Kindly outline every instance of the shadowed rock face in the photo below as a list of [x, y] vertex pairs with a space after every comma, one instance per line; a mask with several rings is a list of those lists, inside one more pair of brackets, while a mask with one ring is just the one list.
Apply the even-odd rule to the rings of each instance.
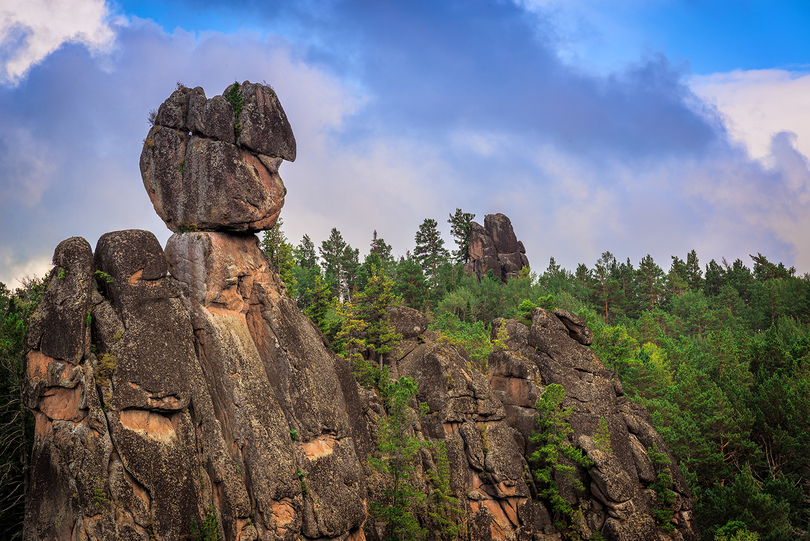
[[508, 217], [499, 213], [485, 216], [485, 223], [483, 227], [476, 222], [472, 222], [469, 237], [469, 261], [465, 266], [465, 272], [476, 275], [479, 280], [491, 270], [495, 276], [505, 281], [513, 277], [517, 277], [522, 268], [530, 266], [522, 243], [518, 241]]
[[[161, 105], [155, 118], [155, 124], [145, 139], [140, 161], [140, 168], [144, 185], [156, 211], [172, 231], [190, 230], [252, 232], [268, 229], [275, 224], [284, 202], [286, 190], [277, 171], [283, 160], [295, 161], [296, 145], [292, 130], [275, 92], [267, 86], [246, 82], [229, 86], [223, 96], [206, 99], [203, 89], [180, 87]], [[234, 103], [240, 104], [241, 110], [237, 117]]]

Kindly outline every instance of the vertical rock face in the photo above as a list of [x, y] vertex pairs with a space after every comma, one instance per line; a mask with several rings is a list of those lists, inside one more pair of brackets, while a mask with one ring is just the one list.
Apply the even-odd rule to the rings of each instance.
[[[562, 495], [574, 506], [579, 505], [582, 511], [581, 520], [582, 532], [601, 531], [606, 538], [625, 541], [638, 540], [697, 539], [691, 495], [677, 464], [666, 453], [666, 444], [652, 427], [649, 415], [644, 408], [629, 401], [624, 395], [619, 381], [586, 346], [592, 342], [592, 335], [583, 320], [565, 310], [550, 312], [536, 307], [530, 328], [514, 320], [496, 320], [493, 325], [493, 335], [502, 325], [508, 334], [507, 349], [490, 355], [490, 381], [504, 404], [508, 422], [523, 436], [525, 455], [534, 451], [528, 439], [536, 425], [533, 404], [548, 384], [560, 384], [565, 390], [564, 408], [573, 408], [570, 421], [573, 432], [570, 442], [584, 450], [594, 466], [579, 472], [585, 488], [584, 493], [570, 490]], [[656, 449], [666, 456], [672, 480], [673, 502], [660, 505], [656, 492], [650, 486], [658, 479], [652, 455]], [[672, 511], [671, 533], [662, 532], [654, 517], [653, 510]], [[610, 443], [598, 445], [595, 441], [600, 422], [606, 423]]]
[[[270, 88], [245, 82], [208, 101], [202, 89], [180, 88], [160, 107], [140, 160], [145, 186], [160, 215], [174, 231], [186, 220], [217, 231], [174, 233], [164, 250], [151, 232], [130, 229], [101, 236], [93, 254], [86, 240], [74, 237], [57, 246], [45, 291], [28, 328], [23, 396], [35, 419], [35, 438], [28, 486], [24, 538], [29, 541], [177, 541], [191, 539], [196, 524], [209, 523], [228, 541], [315, 539], [382, 540], [386, 525], [368, 514], [372, 504], [384, 504], [393, 481], [369, 466], [387, 413], [378, 393], [357, 384], [348, 363], [330, 351], [322, 334], [299, 310], [250, 231], [273, 225], [283, 202], [283, 187], [276, 173], [281, 159], [295, 159], [295, 142], [277, 98]], [[613, 541], [695, 539], [691, 516], [692, 503], [678, 467], [672, 463], [674, 501], [668, 504], [674, 530], [666, 535], [652, 516], [660, 507], [652, 486], [661, 467], [650, 450], [667, 451], [644, 409], [625, 400], [620, 384], [587, 347], [594, 338], [584, 322], [570, 312], [535, 310], [531, 328], [512, 320], [496, 320], [492, 331], [506, 330], [505, 348], [490, 354], [488, 375], [473, 367], [466, 352], [429, 330], [425, 315], [405, 307], [390, 307], [386, 314], [404, 339], [384, 360], [392, 376], [413, 377], [428, 412], [408, 429], [418, 440], [443, 443], [449, 465], [449, 486], [461, 512], [462, 537], [473, 541], [563, 539], [530, 473], [531, 437], [538, 424], [534, 404], [550, 383], [563, 385], [574, 431], [570, 443], [583, 449], [594, 465], [576, 472], [586, 490], [562, 483], [562, 495], [577, 511], [572, 520], [585, 540], [598, 531]], [[506, 216], [489, 215], [483, 228], [474, 222], [470, 250], [477, 275], [490, 270], [506, 280], [529, 264]], [[413, 485], [433, 502], [439, 497], [437, 445], [424, 446], [414, 461]], [[414, 510], [425, 528], [437, 524], [428, 503]], [[603, 418], [609, 429], [609, 446], [596, 433]]]
[[495, 276], [505, 281], [513, 277], [517, 277], [522, 268], [530, 266], [522, 243], [518, 241], [508, 217], [499, 213], [485, 216], [485, 223], [483, 227], [475, 222], [471, 222], [471, 227], [469, 241], [469, 261], [465, 266], [465, 272], [475, 274], [479, 280], [491, 270]]

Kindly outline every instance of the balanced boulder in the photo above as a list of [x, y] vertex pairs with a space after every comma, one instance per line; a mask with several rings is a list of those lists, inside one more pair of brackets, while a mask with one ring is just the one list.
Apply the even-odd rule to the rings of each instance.
[[292, 130], [276, 94], [269, 86], [247, 82], [231, 84], [222, 95], [207, 99], [202, 88], [179, 87], [157, 110], [154, 125], [145, 139], [140, 161], [140, 169], [144, 185], [157, 213], [172, 231], [213, 231], [254, 232], [269, 229], [275, 224], [284, 202], [286, 190], [277, 170], [283, 160], [293, 161], [296, 156], [296, 144]]

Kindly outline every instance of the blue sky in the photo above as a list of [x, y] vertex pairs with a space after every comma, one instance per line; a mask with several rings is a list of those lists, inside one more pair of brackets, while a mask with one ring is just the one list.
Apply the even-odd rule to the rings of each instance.
[[571, 271], [579, 262], [592, 266], [604, 250], [635, 263], [648, 253], [667, 271], [671, 258], [695, 249], [703, 265], [711, 259], [744, 260], [757, 252], [810, 273], [810, 39], [810, 9], [805, 2], [757, 1], [596, 0], [334, 1], [263, 2], [47, 0], [11, 1], [0, 19], [0, 281], [13, 287], [21, 276], [45, 273], [56, 243], [70, 236], [84, 236], [92, 245], [107, 231], [134, 228], [152, 230], [163, 243], [170, 233], [152, 210], [137, 169], [142, 142], [148, 130], [147, 113], [169, 96], [178, 81], [216, 96], [235, 80], [268, 81], [278, 92], [298, 140], [298, 160], [280, 167], [289, 194], [282, 214], [286, 234], [296, 244], [305, 232], [318, 243], [336, 226], [351, 244], [365, 252], [375, 229], [400, 255], [413, 248], [415, 231], [425, 218], [437, 219], [451, 244], [446, 218], [458, 207], [477, 216], [500, 211], [509, 216], [535, 270], [542, 272], [551, 256]]

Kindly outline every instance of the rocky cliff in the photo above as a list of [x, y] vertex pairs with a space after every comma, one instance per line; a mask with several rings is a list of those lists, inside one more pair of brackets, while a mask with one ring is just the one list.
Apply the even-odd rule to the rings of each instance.
[[484, 227], [476, 222], [471, 222], [469, 237], [468, 263], [465, 264], [465, 272], [469, 274], [475, 274], [479, 280], [491, 270], [494, 276], [501, 279], [505, 282], [510, 278], [518, 276], [521, 269], [529, 267], [529, 262], [522, 242], [518, 240], [514, 232], [510, 219], [501, 213], [485, 215]]
[[[386, 524], [368, 513], [373, 502], [382, 503], [391, 480], [370, 466], [387, 413], [379, 393], [358, 384], [348, 363], [328, 350], [323, 335], [299, 310], [250, 231], [275, 221], [279, 199], [264, 187], [281, 182], [255, 168], [255, 188], [244, 188], [259, 204], [243, 205], [239, 190], [191, 201], [188, 191], [218, 190], [218, 178], [235, 182], [243, 165], [294, 157], [292, 134], [284, 135], [283, 110], [274, 95], [252, 120], [209, 100], [241, 121], [240, 135], [222, 130], [233, 156], [225, 169], [177, 167], [176, 154], [193, 147], [192, 138], [219, 141], [188, 119], [199, 118], [202, 91], [180, 89], [161, 108], [140, 162], [145, 185], [161, 217], [177, 230], [164, 249], [150, 232], [135, 230], [108, 233], [99, 239], [94, 252], [83, 238], [66, 239], [56, 249], [45, 293], [28, 329], [24, 397], [36, 420], [24, 535], [27, 540], [182, 540], [203, 527], [229, 541], [288, 539], [382, 539]], [[443, 442], [449, 462], [449, 489], [463, 513], [455, 518], [465, 539], [563, 539], [554, 522], [560, 520], [530, 473], [531, 435], [537, 428], [535, 402], [550, 384], [562, 385], [573, 431], [567, 441], [585, 451], [591, 462], [574, 470], [582, 490], [560, 478], [561, 495], [575, 510], [565, 534], [618, 540], [695, 539], [690, 496], [676, 465], [668, 461], [673, 499], [663, 504], [657, 492], [666, 448], [644, 410], [624, 399], [620, 383], [589, 350], [590, 331], [574, 314], [536, 309], [530, 326], [509, 319], [492, 325], [501, 345], [490, 356], [487, 375], [473, 367], [464, 351], [428, 330], [425, 316], [404, 306], [389, 309], [389, 318], [404, 337], [384, 361], [393, 377], [410, 376], [419, 386], [408, 433], [420, 441]], [[414, 460], [413, 485], [431, 496], [439, 490], [430, 480], [437, 467], [436, 447], [423, 447]], [[244, 135], [250, 123], [267, 126], [263, 145]], [[242, 104], [268, 91], [245, 82], [241, 87]], [[168, 130], [186, 146], [159, 142], [156, 134]], [[426, 507], [415, 510], [422, 525], [436, 524]], [[196, 159], [215, 165], [225, 163], [204, 153]], [[192, 216], [198, 230], [179, 232]], [[425, 417], [415, 415], [418, 401], [427, 404]], [[608, 424], [607, 445], [599, 425]]]

